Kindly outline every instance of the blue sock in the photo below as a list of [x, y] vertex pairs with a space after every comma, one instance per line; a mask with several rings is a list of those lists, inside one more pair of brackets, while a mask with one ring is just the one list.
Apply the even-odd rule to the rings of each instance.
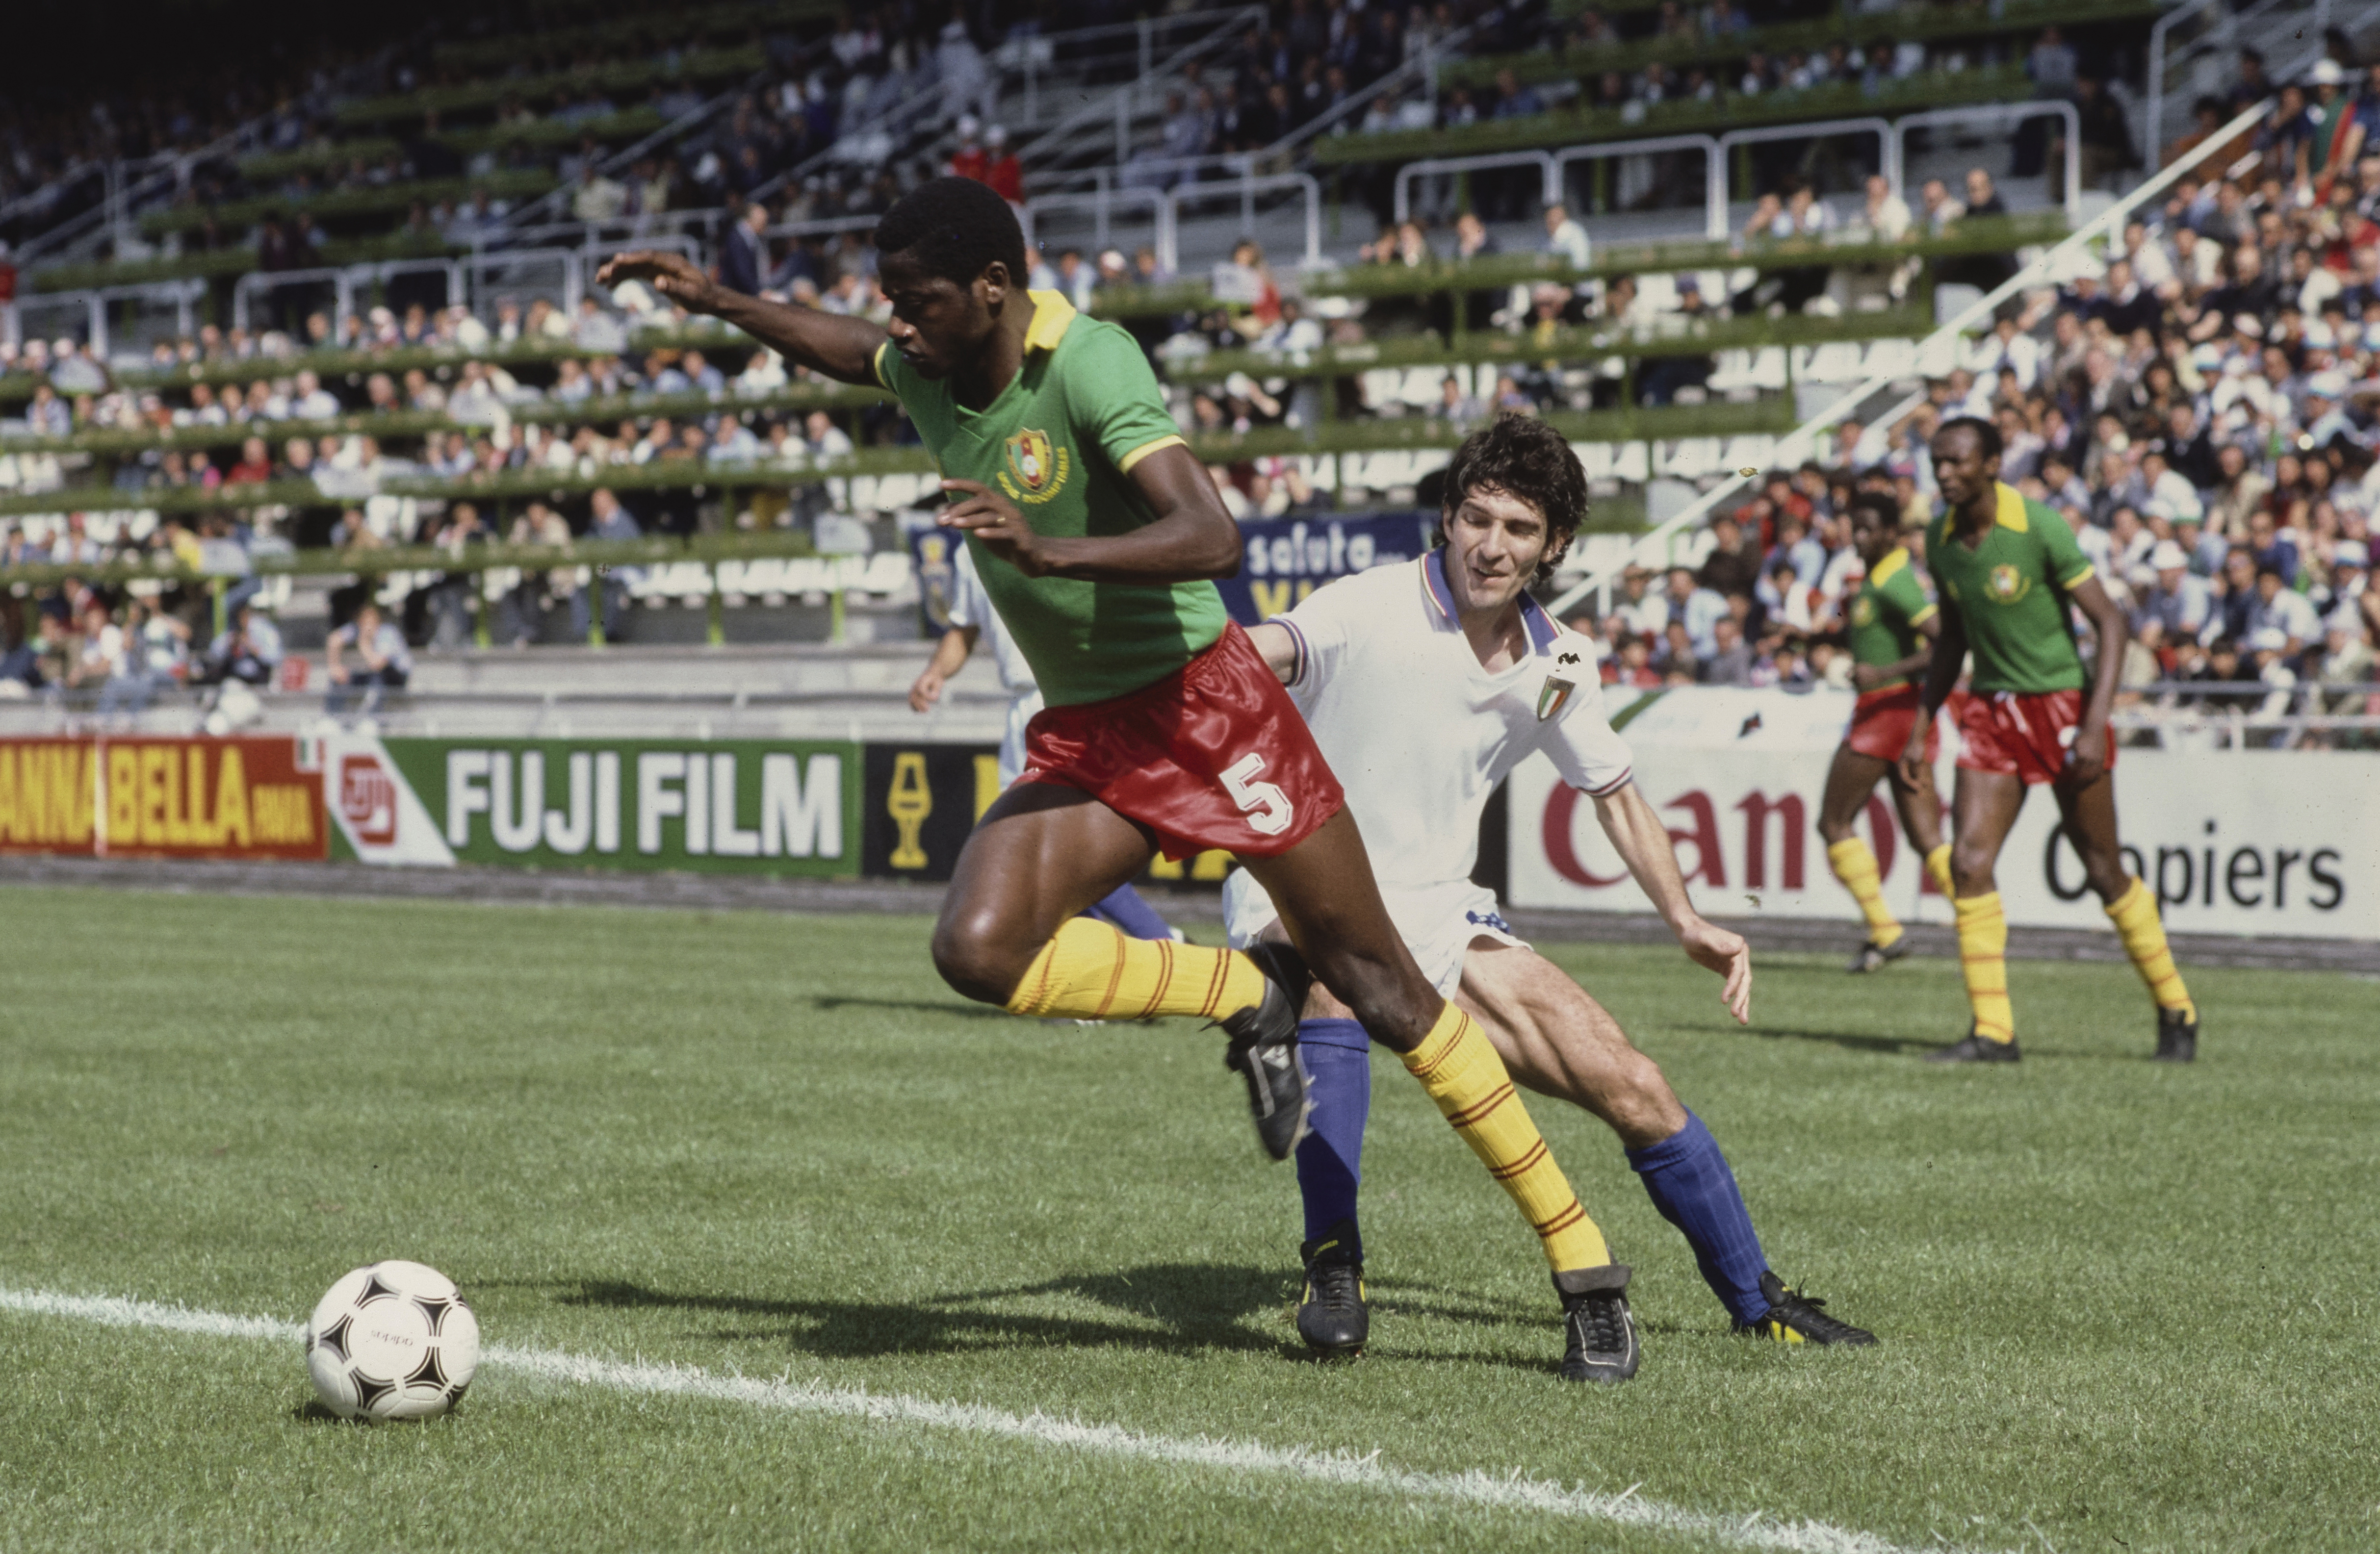
[[1354, 1019], [1307, 1019], [1299, 1023], [1301, 1051], [1310, 1075], [1310, 1132], [1298, 1147], [1294, 1157], [1303, 1202], [1306, 1242], [1322, 1241], [1339, 1222], [1356, 1219], [1361, 1148], [1371, 1090], [1367, 1034]]
[[1172, 936], [1171, 926], [1128, 883], [1118, 888], [1091, 907], [1083, 915], [1106, 921], [1129, 937], [1141, 940], [1170, 940]]
[[1627, 1151], [1628, 1163], [1638, 1173], [1658, 1211], [1686, 1236], [1705, 1280], [1739, 1321], [1755, 1322], [1769, 1309], [1758, 1281], [1767, 1267], [1732, 1172], [1717, 1143], [1699, 1118], [1689, 1112], [1685, 1128], [1654, 1146]]

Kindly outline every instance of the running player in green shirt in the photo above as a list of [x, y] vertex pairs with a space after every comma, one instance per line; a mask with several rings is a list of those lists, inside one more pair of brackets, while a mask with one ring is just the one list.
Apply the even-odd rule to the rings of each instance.
[[[1999, 481], [2001, 436], [1987, 421], [1964, 416], [1943, 423], [1931, 443], [1934, 471], [1947, 507], [1929, 533], [1927, 558], [1941, 596], [1942, 630], [1925, 686], [1925, 724], [1949, 697], [1970, 650], [1975, 662], [1959, 726], [1962, 744], [1953, 797], [1955, 910], [1973, 1024], [1965, 1038], [1931, 1055], [1936, 1062], [2016, 1062], [2020, 1058], [2006, 977], [2007, 926], [1993, 874], [1998, 856], [2033, 783], [2050, 784], [2070, 843], [2158, 1009], [2157, 1060], [2187, 1062], [2194, 1058], [2199, 1018], [2168, 949], [2154, 896], [2121, 861], [2112, 771], [2117, 753], [2107, 727], [2129, 628], [2059, 514]], [[2091, 621], [2096, 638], [2095, 674], [2086, 676], [2070, 618], [2076, 607]], [[1912, 730], [1900, 759], [1904, 780], [1913, 782], [1925, 764], [1924, 731]]]
[[[985, 589], [1032, 669], [1048, 704], [1027, 727], [1025, 771], [988, 811], [962, 852], [932, 941], [937, 970], [959, 992], [1026, 1016], [1206, 1015], [1227, 1031], [1226, 1063], [1245, 1075], [1261, 1141], [1274, 1159], [1288, 1158], [1307, 1126], [1306, 1076], [1296, 1048], [1306, 967], [1404, 1062], [1537, 1232], [1565, 1310], [1566, 1378], [1623, 1380], [1636, 1364], [1627, 1280], [1548, 1151], [1495, 1049], [1460, 1007], [1436, 992], [1389, 918], [1344, 795], [1281, 683], [1225, 612], [1212, 582], [1239, 567], [1240, 534], [1170, 418], [1146, 358], [1120, 327], [1079, 316], [1060, 293], [1025, 289], [1026, 247], [1013, 211], [983, 184], [943, 177], [922, 185], [886, 212], [876, 231], [880, 285], [893, 309], [888, 326], [735, 294], [676, 254], [625, 253], [603, 266], [598, 284], [644, 278], [682, 307], [724, 319], [805, 368], [897, 394], [956, 499], [938, 521], [965, 534]], [[1210, 847], [1232, 851], [1273, 899], [1298, 953], [1245, 953], [1132, 939], [1079, 913], [1143, 869], [1155, 851], [1178, 859]]]
[[1873, 814], [1871, 829], [1888, 861], [1892, 844], [1890, 820], [1871, 800], [1877, 781], [1889, 778], [1901, 825], [1944, 896], [1951, 896], [1948, 846], [1940, 838], [1940, 807], [1931, 771], [1937, 743], [1931, 717], [1925, 718], [1925, 760], [1915, 783], [1902, 782], [1897, 764], [1923, 711], [1921, 691], [1912, 677], [1925, 674], [1940, 625], [1936, 606], [1926, 596], [1900, 537], [1900, 515], [1890, 495], [1867, 490], [1853, 496], [1849, 512], [1853, 545], [1866, 566], [1864, 578], [1849, 609], [1848, 646], [1854, 662], [1852, 683], [1859, 694], [1849, 726], [1829, 770], [1818, 824], [1832, 871], [1862, 908], [1868, 938], [1846, 968], [1853, 974], [1871, 973], [1910, 953], [1905, 931], [1883, 899], [1882, 878], [1890, 868], [1854, 830], [1863, 811]]

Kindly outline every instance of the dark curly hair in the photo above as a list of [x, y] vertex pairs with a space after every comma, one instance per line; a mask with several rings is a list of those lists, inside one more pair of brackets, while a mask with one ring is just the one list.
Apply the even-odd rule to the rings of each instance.
[[1943, 421], [1934, 434], [1937, 439], [1955, 430], [1965, 430], [1974, 434], [1984, 457], [1997, 457], [2004, 452], [2004, 443], [1998, 429], [1988, 420], [1973, 416], [1959, 416]]
[[1889, 530], [1897, 532], [1903, 527], [1903, 513], [1899, 504], [1891, 494], [1870, 489], [1855, 492], [1845, 510], [1855, 525], [1863, 513], [1870, 513]]
[[1562, 436], [1544, 422], [1526, 416], [1508, 413], [1467, 438], [1455, 452], [1446, 470], [1440, 528], [1435, 544], [1445, 543], [1444, 524], [1473, 492], [1488, 489], [1510, 494], [1536, 506], [1548, 523], [1548, 546], [1532, 581], [1542, 586], [1553, 577], [1588, 511], [1585, 476], [1579, 460]]
[[964, 288], [996, 261], [1006, 265], [1012, 285], [1024, 286], [1027, 273], [1026, 244], [1016, 216], [1007, 202], [985, 184], [958, 176], [942, 176], [927, 181], [898, 200], [880, 219], [875, 236], [880, 255], [905, 253], [929, 273], [949, 279]]

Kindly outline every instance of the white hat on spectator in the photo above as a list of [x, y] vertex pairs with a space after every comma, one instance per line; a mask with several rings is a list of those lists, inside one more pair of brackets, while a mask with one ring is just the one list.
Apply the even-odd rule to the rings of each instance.
[[2348, 390], [2348, 381], [2343, 373], [2334, 370], [2325, 370], [2312, 375], [2307, 382], [2306, 390], [2309, 395], [2333, 400], [2344, 397]]
[[985, 143], [991, 148], [999, 148], [1007, 144], [1008, 133], [1004, 126], [994, 123], [985, 132]]
[[2364, 540], [2341, 540], [2337, 546], [2334, 558], [2334, 566], [2340, 569], [2367, 569], [2370, 564], [2369, 546]]
[[961, 115], [956, 123], [956, 131], [962, 142], [972, 142], [977, 140], [980, 129], [980, 122], [972, 113]]
[[2153, 571], [2161, 572], [2188, 568], [2189, 555], [2179, 543], [2168, 539], [2158, 542], [2152, 550], [2148, 558], [2148, 565]]
[[2303, 343], [2309, 349], [2328, 351], [2338, 349], [2338, 337], [2328, 322], [2320, 319], [2307, 321], [2303, 327]]
[[2309, 74], [2309, 83], [2318, 86], [2325, 85], [2341, 85], [2345, 79], [2345, 72], [2337, 60], [2326, 56], [2315, 62]]
[[2289, 640], [2287, 632], [2279, 626], [2266, 626], [2251, 632], [2245, 645], [2250, 651], [2285, 650]]

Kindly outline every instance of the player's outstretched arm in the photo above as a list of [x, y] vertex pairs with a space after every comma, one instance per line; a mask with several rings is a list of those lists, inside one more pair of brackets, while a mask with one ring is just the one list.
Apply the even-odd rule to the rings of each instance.
[[1295, 670], [1297, 653], [1293, 636], [1288, 627], [1268, 621], [1247, 629], [1247, 636], [1269, 668], [1286, 686]]
[[1597, 819], [1633, 879], [1676, 934], [1689, 957], [1725, 978], [1721, 998], [1739, 1023], [1747, 1023], [1752, 977], [1748, 945], [1741, 936], [1704, 920], [1693, 906], [1676, 860], [1669, 831], [1632, 781], [1612, 794], [1595, 797]]
[[1155, 515], [1153, 521], [1123, 535], [1068, 538], [1038, 534], [1012, 502], [993, 489], [971, 480], [945, 480], [941, 486], [958, 499], [937, 516], [942, 526], [964, 530], [1028, 577], [1052, 577], [1098, 582], [1152, 585], [1228, 577], [1236, 575], [1241, 560], [1240, 534], [1204, 467], [1185, 446], [1176, 443], [1149, 453], [1133, 464], [1128, 475]]
[[701, 268], [681, 254], [659, 251], [638, 251], [617, 254], [598, 271], [596, 284], [608, 287], [631, 279], [648, 282], [663, 296], [693, 311], [717, 317], [743, 330], [797, 364], [847, 383], [880, 388], [873, 365], [878, 349], [889, 337], [884, 330], [866, 321], [748, 296], [714, 284]]
[[2097, 642], [2092, 692], [2079, 725], [2066, 776], [2077, 784], [2089, 784], [2107, 770], [2110, 736], [2108, 722], [2120, 681], [2124, 655], [2130, 634], [2128, 619], [2095, 577], [2085, 578], [2070, 590], [2070, 598], [2094, 625]]
[[1941, 635], [1940, 616], [1938, 611], [1917, 623], [1916, 627], [1922, 638], [1914, 652], [1904, 660], [1883, 665], [1858, 664], [1853, 667], [1852, 675], [1853, 689], [1864, 692], [1900, 680], [1915, 680], [1922, 686], [1929, 670], [1936, 645]]
[[1923, 697], [1923, 709], [1899, 762], [1900, 783], [1911, 787], [1918, 785], [1925, 770], [1925, 734], [1932, 728], [1936, 713], [1946, 703], [1962, 668], [1968, 651], [1962, 620], [1956, 607], [1945, 600], [1929, 624], [1938, 632], [1932, 642]]
[[907, 700], [915, 712], [929, 712], [939, 701], [948, 678], [963, 666], [972, 650], [980, 628], [970, 626], [951, 626], [944, 632], [928, 665], [911, 687]]

